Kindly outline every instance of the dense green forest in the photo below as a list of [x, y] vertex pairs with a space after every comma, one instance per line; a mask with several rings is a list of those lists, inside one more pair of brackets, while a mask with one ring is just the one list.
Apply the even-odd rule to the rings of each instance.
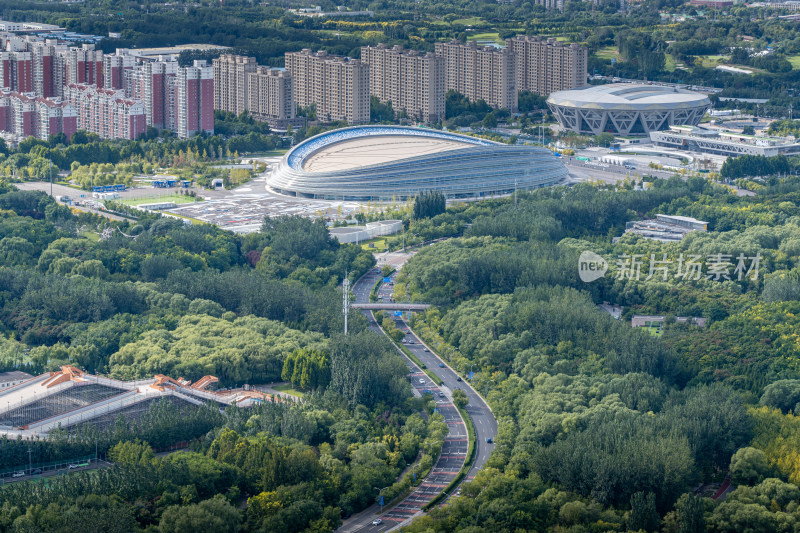
[[[451, 207], [434, 194], [359, 217], [404, 219], [405, 234], [386, 238], [389, 249], [445, 237], [451, 238], [421, 250], [400, 273], [394, 295], [437, 306], [413, 319], [413, 327], [464, 376], [474, 370], [473, 386], [488, 399], [500, 425], [490, 461], [457, 497], [406, 527], [411, 533], [537, 531], [789, 532], [800, 528], [800, 321], [800, 179], [784, 176], [795, 168], [786, 158], [739, 158], [727, 161], [721, 176], [731, 179], [761, 178], [754, 197], [740, 197], [702, 178], [655, 180], [643, 191], [630, 185], [557, 187]], [[158, 401], [138, 420], [119, 419], [107, 427], [80, 426], [31, 443], [5, 439], [0, 442], [0, 469], [97, 454], [115, 463], [109, 468], [5, 486], [0, 493], [1, 531], [201, 531], [327, 532], [375, 501], [380, 486], [387, 501], [420, 481], [401, 473], [411, 463], [420, 474], [430, 469], [448, 429], [429, 401], [412, 397], [405, 365], [385, 338], [369, 332], [361, 314], [351, 313], [349, 336], [342, 336], [340, 283], [347, 272], [353, 281], [376, 264], [370, 252], [331, 240], [324, 223], [291, 216], [265, 220], [260, 232], [241, 237], [215, 228], [142, 214], [133, 222], [116, 222], [73, 212], [40, 193], [15, 191], [3, 181], [0, 185], [0, 370], [49, 371], [66, 364], [124, 380], [160, 373], [194, 380], [213, 373], [224, 387], [283, 380], [304, 393], [303, 402], [272, 402], [249, 409], [189, 407]], [[800, 22], [776, 18], [769, 8], [738, 6], [712, 12], [671, 0], [645, 0], [620, 10], [619, 1], [567, 2], [561, 12], [520, 0], [508, 2], [452, 0], [351, 1], [347, 9], [372, 9], [376, 16], [334, 20], [293, 15], [287, 2], [90, 0], [72, 3], [0, 0], [4, 20], [48, 22], [88, 34], [122, 33], [98, 44], [104, 50], [210, 42], [280, 68], [285, 52], [309, 48], [358, 57], [362, 46], [384, 42], [428, 51], [446, 39], [496, 41], [520, 34], [552, 36], [589, 47], [589, 74], [709, 85], [723, 89], [712, 102], [783, 119], [768, 130], [775, 135], [799, 134], [790, 109], [798, 106]], [[0, 141], [0, 174], [10, 180], [49, 178], [51, 171], [69, 171], [80, 186], [124, 182], [162, 168], [203, 185], [218, 176], [217, 160], [281, 149], [324, 130], [318, 125], [278, 136], [250, 117], [217, 112], [214, 135], [183, 140], [151, 128], [137, 141], [105, 141], [90, 133], [25, 140], [12, 150]], [[660, 212], [707, 220], [710, 228], [666, 245], [623, 234], [626, 223]], [[450, 91], [446, 98], [446, 126], [491, 128], [512, 115]], [[582, 251], [592, 251], [609, 261], [608, 274], [591, 284], [579, 280], [577, 264]], [[523, 133], [547, 118], [542, 96], [520, 94]], [[706, 273], [725, 257], [727, 268], [722, 276], [693, 276], [677, 271], [689, 257]], [[630, 328], [633, 314], [664, 315], [661, 328]], [[372, 121], [393, 122], [393, 108], [372, 102]], [[758, 274], [736, 270], [738, 257], [760, 260]], [[604, 301], [625, 307], [620, 321], [596, 307]], [[727, 96], [769, 99], [763, 105], [721, 102]], [[716, 70], [720, 62], [752, 69], [752, 76]], [[724, 499], [709, 498], [728, 477], [733, 487]], [[222, 52], [183, 52], [182, 64]], [[190, 451], [156, 455], [186, 441]]]
[[[740, 197], [702, 178], [655, 180], [648, 189], [585, 185], [521, 192], [518, 197], [449, 206], [443, 213], [434, 197], [371, 216], [404, 218], [409, 242], [456, 236], [416, 253], [398, 277], [395, 297], [435, 303], [438, 307], [414, 318], [413, 326], [464, 375], [474, 369], [473, 385], [488, 398], [500, 425], [488, 466], [451, 503], [410, 525], [410, 531], [491, 531], [587, 528], [594, 530], [738, 531], [761, 524], [794, 524], [798, 517], [800, 428], [793, 413], [800, 400], [800, 369], [796, 336], [800, 279], [800, 179], [769, 178], [755, 197]], [[193, 379], [214, 373], [226, 387], [284, 379], [306, 394], [302, 403], [268, 403], [250, 410], [189, 408], [158, 402], [138, 421], [119, 420], [109, 427], [59, 431], [33, 445], [34, 462], [88, 455], [97, 450], [116, 464], [101, 471], [13, 485], [1, 493], [0, 520], [9, 531], [57, 531], [68, 517], [84, 514], [101, 530], [192, 531], [210, 520], [223, 531], [331, 531], [340, 520], [374, 502], [378, 486], [388, 499], [406, 490], [414, 480], [399, 473], [412, 462], [429, 469], [448, 429], [428, 400], [411, 398], [406, 367], [386, 339], [367, 331], [363, 317], [352, 315], [350, 336], [343, 337], [338, 286], [347, 271], [354, 280], [376, 264], [370, 252], [331, 240], [324, 223], [293, 216], [265, 220], [260, 232], [240, 237], [216, 228], [152, 216], [121, 223], [72, 212], [43, 194], [5, 189], [0, 196], [0, 318], [4, 327], [0, 351], [2, 368], [39, 372], [67, 364], [126, 380], [161, 373]], [[617, 256], [699, 257], [705, 269], [717, 254], [761, 256], [760, 274], [724, 279], [648, 276], [646, 260], [640, 279], [623, 275]], [[668, 245], [622, 234], [627, 221], [659, 213], [681, 214], [709, 221], [709, 229]], [[610, 260], [606, 277], [587, 285], [577, 275], [577, 256], [587, 249]], [[7, 468], [26, 463], [27, 443], [5, 440], [0, 448], [0, 464]], [[634, 312], [666, 315], [660, 337], [627, 324]], [[729, 475], [734, 489], [723, 502], [709, 499], [712, 490], [691, 490], [723, 481]], [[191, 441], [191, 451], [156, 458], [153, 452], [180, 441]], [[596, 308], [603, 300], [626, 307], [621, 321]], [[705, 328], [676, 321], [676, 315], [708, 318]], [[116, 228], [107, 239], [98, 236], [108, 226]]]
[[[0, 492], [1, 529], [12, 531], [59, 531], [82, 515], [77, 531], [130, 531], [157, 525], [161, 531], [195, 531], [213, 517], [220, 530], [287, 531], [330, 531], [344, 517], [374, 502], [373, 486], [388, 487], [384, 496], [391, 498], [413, 483], [409, 476], [396, 480], [407, 463], [418, 461], [420, 474], [430, 467], [448, 429], [426, 400], [411, 398], [406, 365], [386, 339], [368, 331], [360, 314], [350, 318], [350, 336], [344, 337], [338, 286], [347, 271], [355, 280], [375, 264], [371, 254], [354, 245], [340, 245], [329, 237], [325, 223], [295, 216], [266, 220], [261, 232], [241, 237], [209, 225], [186, 225], [177, 220], [145, 215], [133, 222], [114, 222], [84, 213], [76, 215], [43, 193], [14, 191], [4, 184], [0, 200], [0, 227], [2, 255], [0, 364], [4, 370], [21, 369], [36, 374], [69, 363], [91, 372], [123, 379], [148, 377], [158, 373], [195, 380], [207, 374], [217, 375], [224, 386], [277, 381], [289, 364], [299, 369], [296, 386], [305, 392], [303, 403], [269, 403], [247, 410], [181, 406], [156, 400], [139, 420], [120, 418], [102, 429], [88, 425], [53, 432], [48, 438], [31, 443], [4, 439], [0, 446], [0, 468], [99, 454], [115, 462], [115, 466], [100, 471], [19, 484]], [[152, 451], [190, 440], [193, 451], [156, 459]], [[111, 237], [100, 238], [103, 229], [112, 227]], [[300, 379], [312, 369], [314, 379]]]
[[[490, 214], [476, 214], [462, 236], [421, 250], [402, 270], [395, 287], [395, 297], [435, 303], [441, 306], [414, 317], [411, 324], [464, 375], [474, 370], [473, 386], [487, 397], [501, 427], [487, 468], [463, 489], [462, 497], [412, 524], [410, 531], [496, 531], [541, 529], [680, 531], [788, 531], [800, 523], [795, 409], [800, 399], [800, 354], [796, 340], [800, 276], [797, 272], [800, 237], [800, 179], [772, 177], [755, 197], [737, 197], [726, 188], [698, 178], [658, 180], [645, 191], [583, 185], [524, 193], [517, 200], [495, 200]], [[627, 234], [617, 241], [626, 221], [657, 213], [681, 214], [709, 221], [709, 232], [693, 232], [677, 243], [662, 243]], [[731, 257], [728, 278], [677, 276], [677, 257], [697, 257], [705, 273], [719, 253]], [[611, 266], [603, 278], [588, 284], [578, 278], [578, 255], [587, 249], [603, 256]], [[629, 326], [633, 314], [665, 315], [663, 334]], [[691, 490], [730, 476], [734, 489], [723, 502], [709, 499], [714, 490]], [[737, 255], [761, 258], [759, 275], [734, 275]], [[627, 276], [617, 257], [643, 257], [641, 277]], [[647, 272], [650, 257], [673, 260], [667, 278]], [[444, 226], [465, 213], [456, 208], [428, 220], [430, 226]], [[621, 321], [596, 306], [604, 301], [625, 306]], [[706, 317], [705, 327], [674, 320], [676, 316]]]

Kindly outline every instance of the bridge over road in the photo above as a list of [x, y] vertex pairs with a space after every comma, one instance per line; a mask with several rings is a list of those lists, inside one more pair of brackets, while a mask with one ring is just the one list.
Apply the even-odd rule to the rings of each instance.
[[395, 303], [355, 303], [351, 304], [351, 308], [366, 310], [387, 310], [410, 311], [422, 311], [431, 307], [431, 304], [407, 303], [397, 302]]

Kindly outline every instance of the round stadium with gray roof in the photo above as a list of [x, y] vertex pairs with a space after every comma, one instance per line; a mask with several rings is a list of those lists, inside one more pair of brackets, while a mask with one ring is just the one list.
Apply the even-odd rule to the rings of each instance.
[[646, 135], [652, 131], [665, 130], [674, 125], [697, 125], [711, 105], [709, 98], [703, 94], [683, 89], [663, 86], [616, 83], [617, 84], [598, 85], [552, 93], [547, 99], [548, 106], [562, 127], [583, 134], [592, 134], [611, 133], [617, 135]]
[[440, 130], [395, 126], [357, 126], [326, 132], [308, 139], [296, 146], [285, 155], [279, 166], [267, 179], [268, 187], [279, 193], [300, 197], [336, 200], [385, 201], [409, 199], [425, 191], [440, 191], [448, 198], [476, 198], [504, 194], [556, 184], [567, 177], [568, 170], [551, 151], [540, 147], [504, 144]]

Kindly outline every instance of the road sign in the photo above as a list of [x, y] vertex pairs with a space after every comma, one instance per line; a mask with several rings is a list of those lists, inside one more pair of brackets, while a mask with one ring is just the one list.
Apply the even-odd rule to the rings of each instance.
[[389, 283], [391, 282], [391, 278], [389, 277], [384, 277], [383, 280], [384, 283]]
[[394, 314], [395, 317], [402, 317], [402, 311], [395, 311]]
[[379, 505], [382, 506], [384, 505], [384, 498], [381, 494], [379, 497]]
[[469, 374], [469, 380], [472, 380], [473, 378], [473, 371], [470, 371]]

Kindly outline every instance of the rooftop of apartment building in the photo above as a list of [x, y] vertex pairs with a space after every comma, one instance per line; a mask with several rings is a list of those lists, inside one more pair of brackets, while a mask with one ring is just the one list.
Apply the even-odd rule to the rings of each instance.
[[439, 45], [460, 46], [463, 47], [481, 51], [497, 53], [510, 53], [512, 52], [508, 47], [500, 48], [494, 46], [486, 45], [480, 45], [474, 41], [468, 41], [465, 43], [456, 39], [454, 39], [446, 43], [435, 43]]
[[308, 48], [305, 48], [298, 52], [287, 52], [287, 55], [293, 54], [296, 55], [302, 55], [334, 61], [345, 62], [360, 63], [360, 60], [352, 58], [345, 56], [333, 55], [324, 50], [320, 50], [315, 52]]
[[431, 52], [422, 51], [405, 48], [401, 45], [395, 45], [391, 47], [384, 43], [380, 43], [375, 46], [368, 46], [362, 47], [367, 49], [388, 50], [404, 55], [408, 56], [427, 57], [435, 57], [435, 54]]

